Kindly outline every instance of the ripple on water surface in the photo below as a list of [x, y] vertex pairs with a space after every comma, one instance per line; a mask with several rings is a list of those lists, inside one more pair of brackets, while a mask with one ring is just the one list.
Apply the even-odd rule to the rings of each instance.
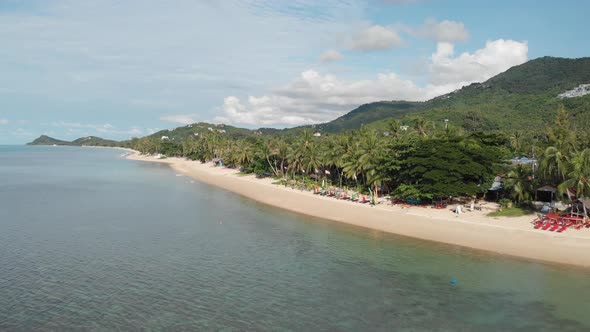
[[273, 330], [322, 331], [329, 330], [444, 331], [589, 331], [587, 300], [590, 296], [590, 274], [588, 270], [560, 267], [491, 255], [456, 247], [429, 243], [303, 217], [266, 207], [227, 192], [179, 177], [166, 166], [122, 160], [118, 151], [68, 148], [14, 148], [10, 151], [0, 148], [0, 330], [133, 330], [150, 329], [187, 330]]

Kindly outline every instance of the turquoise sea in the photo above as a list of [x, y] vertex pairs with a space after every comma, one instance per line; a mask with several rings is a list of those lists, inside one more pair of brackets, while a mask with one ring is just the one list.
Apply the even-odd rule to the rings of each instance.
[[234, 194], [178, 175], [165, 165], [129, 161], [122, 158], [120, 150], [64, 147], [0, 146], [0, 331], [169, 330], [222, 331], [590, 331], [590, 270], [529, 261], [412, 239], [301, 216], [259, 204]]

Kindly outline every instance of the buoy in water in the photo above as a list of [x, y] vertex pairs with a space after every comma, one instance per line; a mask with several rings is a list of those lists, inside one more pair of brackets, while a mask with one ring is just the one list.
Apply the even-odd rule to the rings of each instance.
[[452, 281], [451, 279], [451, 284], [454, 285], [458, 282], [456, 281], [458, 280], [454, 279]]

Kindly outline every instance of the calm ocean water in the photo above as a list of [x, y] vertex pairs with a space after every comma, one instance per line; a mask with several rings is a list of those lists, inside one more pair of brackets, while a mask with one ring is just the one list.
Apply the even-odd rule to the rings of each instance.
[[590, 270], [549, 265], [482, 253], [456, 247], [414, 240], [300, 216], [261, 205], [231, 193], [178, 176], [168, 166], [124, 160], [118, 150], [56, 147], [28, 147], [0, 146], [0, 330], [110, 330], [348, 331], [590, 331]]

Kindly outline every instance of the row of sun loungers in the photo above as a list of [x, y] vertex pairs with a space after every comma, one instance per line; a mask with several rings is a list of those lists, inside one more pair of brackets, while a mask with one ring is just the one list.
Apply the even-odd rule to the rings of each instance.
[[354, 202], [358, 202], [363, 204], [368, 203], [370, 203], [370, 198], [365, 195], [361, 195], [355, 194], [350, 195], [346, 192], [337, 191], [321, 189], [317, 187], [314, 191], [314, 194], [317, 194], [322, 196], [331, 197], [338, 199], [345, 200], [349, 200]]
[[554, 213], [550, 213], [546, 215], [541, 215], [533, 221], [534, 229], [544, 230], [548, 231], [561, 233], [569, 228], [579, 230], [583, 228], [590, 228], [590, 222], [584, 220], [584, 218], [573, 216], [564, 215], [564, 216]]

